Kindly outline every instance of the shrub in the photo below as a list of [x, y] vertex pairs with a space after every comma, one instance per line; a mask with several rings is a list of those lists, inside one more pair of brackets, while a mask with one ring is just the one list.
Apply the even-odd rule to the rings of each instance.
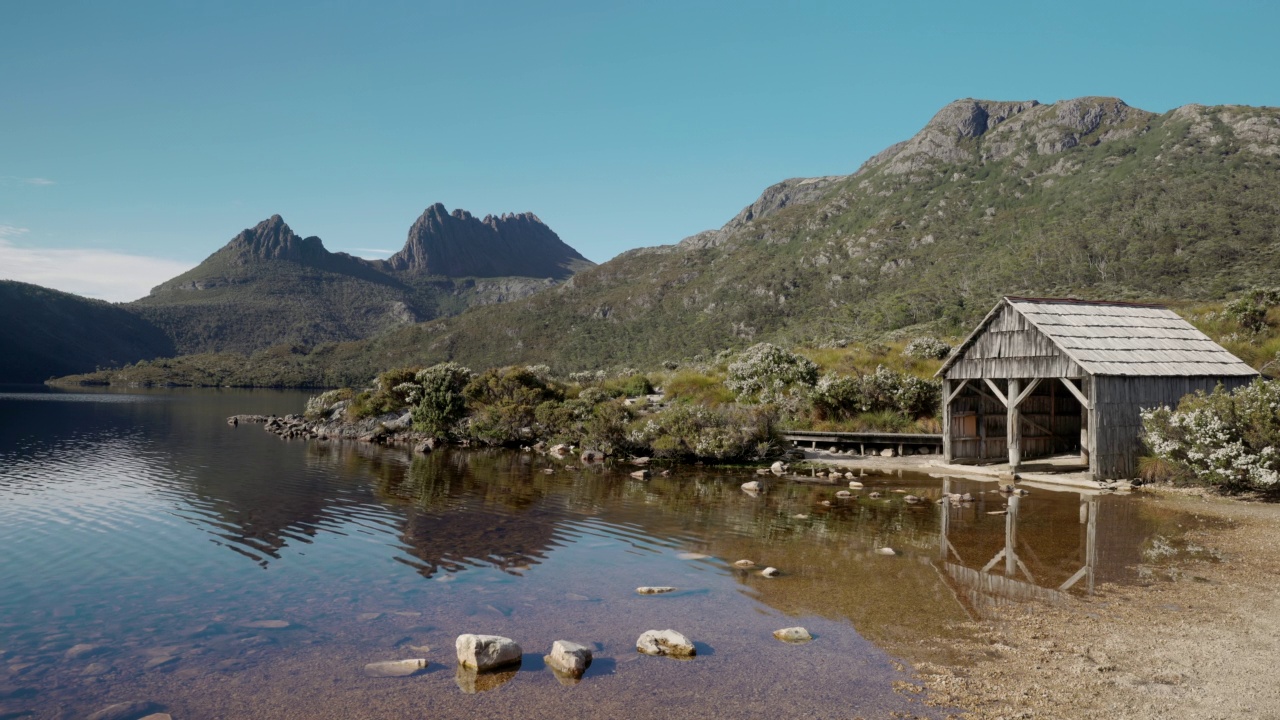
[[513, 444], [527, 438], [537, 420], [537, 408], [545, 402], [563, 400], [563, 392], [544, 381], [524, 367], [509, 367], [489, 370], [472, 378], [462, 392], [474, 411], [466, 430], [471, 437], [489, 444]]
[[411, 397], [416, 387], [414, 381], [418, 368], [399, 368], [382, 373], [376, 380], [373, 392], [368, 401], [369, 405], [368, 409], [369, 415], [380, 415], [401, 410], [413, 404]]
[[785, 402], [787, 395], [798, 389], [806, 390], [817, 381], [817, 365], [806, 358], [769, 343], [760, 343], [745, 350], [729, 366], [725, 385], [734, 392], [740, 401], [755, 400], [764, 403], [774, 403]]
[[851, 375], [826, 374], [819, 380], [811, 395], [815, 417], [819, 420], [841, 420], [867, 413], [900, 412], [908, 419], [934, 415], [938, 412], [941, 396], [941, 382], [894, 371], [879, 365], [874, 373]]
[[303, 415], [310, 420], [316, 420], [326, 417], [335, 410], [340, 403], [350, 400], [356, 394], [349, 388], [330, 390], [308, 399]]
[[466, 414], [466, 402], [463, 392], [473, 376], [469, 368], [451, 362], [432, 366], [415, 374], [416, 391], [411, 392], [415, 402], [412, 413], [415, 430], [436, 435], [447, 435]]
[[737, 406], [716, 408], [694, 405], [677, 405], [641, 419], [633, 424], [627, 435], [628, 444], [648, 448], [656, 457], [692, 459], [698, 458], [725, 461], [751, 460], [770, 456], [776, 451], [775, 410], [767, 407], [741, 407]]
[[1220, 385], [1211, 393], [1198, 392], [1182, 399], [1176, 410], [1166, 406], [1143, 411], [1142, 416], [1146, 443], [1154, 457], [1171, 465], [1177, 470], [1169, 474], [1177, 478], [1231, 490], [1274, 488], [1280, 479], [1280, 383], [1260, 379], [1228, 393]]
[[906, 345], [902, 354], [910, 358], [940, 360], [945, 358], [952, 352], [952, 347], [947, 343], [932, 337], [922, 337], [914, 339]]
[[612, 396], [617, 397], [638, 396], [652, 394], [654, 390], [653, 386], [647, 376], [640, 374], [633, 374], [604, 382], [601, 387]]
[[1247, 332], [1255, 334], [1260, 332], [1267, 327], [1267, 312], [1270, 307], [1280, 302], [1280, 289], [1267, 289], [1255, 288], [1227, 304], [1223, 310], [1222, 315], [1238, 324]]

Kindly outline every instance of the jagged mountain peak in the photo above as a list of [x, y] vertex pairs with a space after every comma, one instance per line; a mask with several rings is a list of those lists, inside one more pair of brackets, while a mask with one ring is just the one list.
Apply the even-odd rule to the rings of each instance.
[[567, 244], [533, 213], [505, 213], [501, 215], [487, 215], [480, 219], [460, 208], [451, 212], [440, 202], [429, 206], [410, 228], [405, 247], [382, 263], [390, 271], [420, 275], [439, 275], [451, 277], [489, 277], [520, 276], [562, 279], [592, 264]]
[[243, 264], [258, 260], [284, 260], [302, 262], [329, 255], [319, 237], [300, 237], [292, 230], [278, 213], [237, 234], [223, 249], [232, 255], [232, 263]]

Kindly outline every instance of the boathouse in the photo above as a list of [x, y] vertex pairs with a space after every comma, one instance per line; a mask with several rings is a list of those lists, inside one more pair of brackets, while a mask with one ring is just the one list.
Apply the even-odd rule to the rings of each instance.
[[943, 380], [943, 450], [945, 462], [965, 464], [1008, 464], [1013, 471], [1025, 469], [1031, 460], [1050, 460], [1058, 468], [1089, 472], [1095, 480], [1134, 478], [1141, 447], [1141, 410], [1164, 405], [1175, 406], [1182, 397], [1197, 390], [1212, 391], [1218, 384], [1230, 389], [1249, 383], [1259, 374], [1171, 310], [1162, 306], [1063, 299], [1004, 297], [937, 372]]

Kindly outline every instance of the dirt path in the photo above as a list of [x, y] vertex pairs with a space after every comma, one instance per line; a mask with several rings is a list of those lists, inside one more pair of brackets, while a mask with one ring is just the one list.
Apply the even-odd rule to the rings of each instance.
[[[1276, 668], [1280, 668], [1280, 506], [1223, 499], [1173, 491], [1152, 492], [1151, 502], [1225, 520], [1210, 530], [1198, 530], [1187, 538], [1204, 548], [1200, 559], [1169, 566], [1144, 587], [1105, 587], [1096, 595], [1058, 608], [1028, 607], [999, 621], [975, 623], [976, 639], [953, 647], [963, 660], [957, 666], [945, 667], [921, 663], [915, 666], [935, 705], [968, 708], [959, 718], [1116, 718], [1137, 719], [1280, 718], [1280, 684], [1275, 683]], [[910, 648], [900, 649], [909, 658]]]

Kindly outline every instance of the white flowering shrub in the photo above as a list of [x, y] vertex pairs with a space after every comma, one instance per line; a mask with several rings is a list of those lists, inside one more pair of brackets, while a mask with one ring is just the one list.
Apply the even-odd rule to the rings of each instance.
[[832, 373], [825, 374], [817, 383], [811, 396], [815, 414], [825, 420], [846, 419], [863, 413], [896, 412], [911, 418], [931, 416], [938, 412], [941, 396], [941, 384], [939, 380], [924, 379], [903, 373], [899, 373], [880, 365], [875, 372], [861, 375], [839, 375]]
[[946, 358], [952, 352], [952, 347], [944, 341], [931, 337], [921, 337], [911, 340], [902, 352], [904, 356], [916, 359], [933, 359], [938, 360]]
[[571, 372], [568, 377], [570, 381], [582, 385], [589, 385], [601, 383], [608, 378], [606, 371], [600, 370], [598, 371], [587, 371]]
[[636, 421], [626, 432], [626, 443], [637, 448], [647, 448], [655, 457], [728, 461], [757, 459], [770, 456], [777, 448], [775, 427], [776, 415], [773, 409], [760, 407], [714, 407], [680, 404]]
[[761, 403], [787, 405], [793, 404], [806, 393], [817, 381], [817, 365], [808, 359], [769, 343], [760, 343], [749, 348], [738, 355], [735, 361], [729, 364], [725, 385], [742, 401], [755, 401]]
[[1154, 456], [1176, 468], [1181, 479], [1228, 489], [1263, 489], [1275, 487], [1280, 480], [1280, 383], [1261, 379], [1228, 393], [1220, 386], [1211, 393], [1198, 392], [1183, 399], [1176, 410], [1166, 407], [1143, 410], [1142, 415], [1145, 443]]
[[303, 413], [306, 418], [314, 420], [327, 416], [338, 408], [339, 404], [349, 400], [354, 394], [352, 389], [330, 390], [308, 399]]

